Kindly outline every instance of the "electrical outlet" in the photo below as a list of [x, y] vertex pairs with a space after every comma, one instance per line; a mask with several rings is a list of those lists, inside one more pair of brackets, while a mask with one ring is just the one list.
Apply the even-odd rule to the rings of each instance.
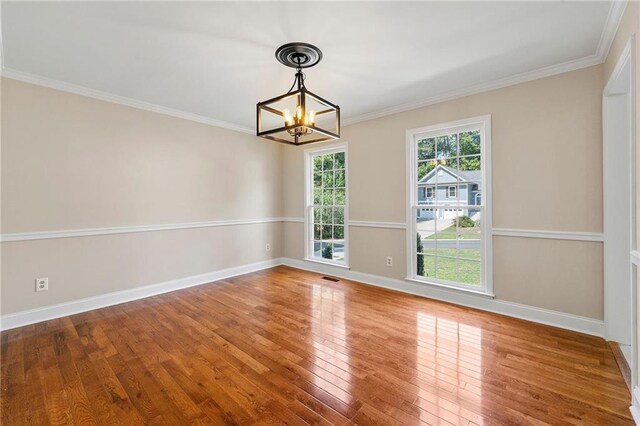
[[45, 278], [37, 278], [36, 281], [36, 292], [45, 291], [49, 290], [48, 281], [48, 277], [43, 277]]
[[266, 243], [265, 249], [267, 250], [265, 251], [269, 251], [271, 250], [271, 246], [270, 243]]
[[387, 256], [386, 259], [386, 266], [391, 267], [393, 264], [393, 258], [391, 256]]

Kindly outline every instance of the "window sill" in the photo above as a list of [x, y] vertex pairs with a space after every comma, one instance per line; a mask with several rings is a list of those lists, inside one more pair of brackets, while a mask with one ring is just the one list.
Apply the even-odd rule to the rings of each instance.
[[307, 257], [303, 259], [306, 261], [320, 264], [339, 268], [343, 269], [350, 270], [350, 267], [348, 265], [325, 261], [313, 258], [309, 258]]
[[449, 285], [442, 283], [434, 282], [416, 278], [412, 277], [406, 277], [405, 280], [408, 281], [435, 287], [471, 294], [487, 298], [494, 299], [496, 295], [480, 290], [476, 290], [472, 289]]

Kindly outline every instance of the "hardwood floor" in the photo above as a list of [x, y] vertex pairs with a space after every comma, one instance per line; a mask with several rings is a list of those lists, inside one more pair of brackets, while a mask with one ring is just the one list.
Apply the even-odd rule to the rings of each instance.
[[609, 347], [603, 339], [342, 280], [338, 282], [325, 281], [319, 275], [282, 266], [269, 270], [8, 331], [2, 333], [1, 423], [5, 425], [42, 424], [174, 425], [187, 424], [430, 424], [434, 425], [537, 424], [577, 424], [604, 425], [632, 424], [629, 412], [630, 395]]

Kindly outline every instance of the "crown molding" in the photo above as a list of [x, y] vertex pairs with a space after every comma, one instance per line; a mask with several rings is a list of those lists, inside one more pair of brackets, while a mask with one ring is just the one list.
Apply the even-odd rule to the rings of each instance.
[[600, 64], [606, 60], [628, 2], [627, 0], [617, 0], [612, 2], [596, 51], [593, 55], [574, 60], [495, 80], [450, 91], [443, 94], [430, 97], [419, 101], [401, 104], [349, 118], [343, 119], [343, 124], [348, 125], [383, 117], [469, 96], [535, 80]]
[[547, 77], [592, 66], [602, 63], [600, 57], [594, 54], [583, 58], [562, 63], [500, 79], [463, 88], [454, 90], [418, 101], [398, 105], [368, 113], [363, 114], [347, 119], [342, 120], [344, 125], [350, 125], [416, 109], [477, 94], [511, 86]]
[[[344, 126], [383, 117], [489, 91], [535, 80], [600, 64], [606, 59], [629, 0], [614, 0], [611, 4], [605, 24], [595, 54], [586, 57], [499, 79], [489, 82], [454, 90], [419, 101], [401, 104], [341, 120]], [[254, 129], [199, 115], [93, 89], [27, 73], [2, 66], [2, 40], [0, 37], [0, 58], [1, 76], [29, 83], [89, 97], [96, 99], [171, 116], [239, 132], [250, 134], [255, 134]]]
[[600, 58], [601, 62], [605, 61], [607, 57], [621, 21], [627, 6], [628, 2], [627, 0], [616, 0], [611, 3], [605, 26], [601, 35], [596, 54]]
[[2, 76], [8, 78], [32, 84], [88, 97], [103, 101], [114, 103], [152, 112], [196, 122], [239, 132], [251, 134], [255, 134], [254, 129], [248, 128], [231, 123], [191, 113], [146, 102], [101, 91], [57, 80], [31, 74], [5, 67], [1, 71]]

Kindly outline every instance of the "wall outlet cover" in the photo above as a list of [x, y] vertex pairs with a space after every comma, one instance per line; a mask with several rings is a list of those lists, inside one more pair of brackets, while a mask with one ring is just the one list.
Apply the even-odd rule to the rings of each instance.
[[44, 291], [48, 290], [48, 277], [43, 277], [45, 278], [37, 278], [36, 281], [36, 292]]

